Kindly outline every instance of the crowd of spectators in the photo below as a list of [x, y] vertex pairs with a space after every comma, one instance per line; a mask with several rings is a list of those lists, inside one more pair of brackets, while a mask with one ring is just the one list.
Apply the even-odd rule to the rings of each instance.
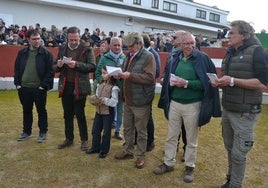
[[[17, 24], [11, 24], [10, 26], [6, 26], [4, 20], [0, 18], [0, 45], [28, 45], [28, 42], [26, 38], [26, 34], [28, 29], [34, 29], [38, 30], [42, 39], [42, 45], [50, 47], [56, 47], [66, 43], [67, 38], [66, 35], [67, 26], [58, 29], [55, 25], [51, 25], [50, 30], [45, 27], [41, 27], [40, 23], [36, 23], [35, 25], [28, 25], [30, 26], [22, 25], [21, 27]], [[93, 47], [100, 47], [101, 41], [107, 38], [115, 37], [117, 36], [122, 38], [123, 44], [123, 50], [127, 50], [127, 48], [124, 44], [125, 33], [122, 29], [119, 34], [115, 31], [110, 31], [106, 35], [105, 31], [101, 31], [98, 27], [91, 32], [88, 28], [84, 28], [81, 33], [81, 40], [86, 43], [86, 45]], [[167, 35], [166, 33], [162, 34], [159, 33], [154, 35], [150, 35], [151, 39], [151, 46], [157, 51], [161, 51], [170, 52], [173, 46], [172, 43], [172, 37]]]
[[[11, 24], [8, 28], [5, 24], [4, 20], [0, 18], [0, 45], [8, 44], [9, 45], [28, 45], [28, 42], [26, 38], [26, 34], [27, 30], [31, 29], [35, 29], [39, 31], [42, 39], [42, 45], [50, 47], [57, 47], [67, 42], [66, 32], [68, 27], [66, 26], [58, 29], [55, 25], [51, 25], [50, 30], [45, 27], [41, 27], [40, 23], [36, 23], [35, 25], [28, 25], [30, 26], [22, 25], [21, 27], [17, 24]], [[99, 28], [97, 28], [90, 32], [89, 28], [84, 28], [81, 32], [81, 40], [86, 43], [86, 45], [93, 47], [100, 47], [101, 41], [107, 38], [115, 37], [117, 36], [122, 38], [123, 46], [123, 50], [127, 50], [127, 48], [124, 44], [125, 33], [121, 29], [119, 36], [116, 31], [109, 31], [107, 34]], [[158, 52], [171, 52], [173, 46], [172, 42], [174, 38], [172, 32], [168, 33], [147, 33], [150, 37], [151, 43], [151, 47], [155, 49]], [[204, 40], [201, 34], [196, 36], [197, 47], [200, 49], [200, 46], [209, 46], [214, 43], [208, 39]], [[220, 34], [223, 36], [223, 33]]]

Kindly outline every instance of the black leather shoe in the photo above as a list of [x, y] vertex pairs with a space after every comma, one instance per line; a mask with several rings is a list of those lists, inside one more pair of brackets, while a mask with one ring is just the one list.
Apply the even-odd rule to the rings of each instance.
[[107, 155], [107, 153], [101, 152], [100, 151], [99, 158], [105, 158]]
[[152, 151], [155, 147], [155, 144], [152, 142], [151, 144], [147, 144], [146, 152], [147, 151], [148, 152]]
[[88, 148], [85, 152], [86, 154], [90, 154], [99, 153], [100, 151], [99, 150], [95, 150], [91, 148], [89, 150]]

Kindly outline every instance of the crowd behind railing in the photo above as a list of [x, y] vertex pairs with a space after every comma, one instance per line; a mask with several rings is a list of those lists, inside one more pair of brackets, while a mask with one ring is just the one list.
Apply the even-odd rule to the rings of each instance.
[[[39, 31], [41, 38], [42, 45], [49, 47], [57, 47], [67, 42], [67, 26], [62, 27], [61, 29], [52, 24], [49, 30], [45, 27], [41, 27], [40, 23], [36, 23], [35, 25], [28, 25], [30, 26], [22, 25], [21, 27], [17, 24], [11, 24], [8, 28], [5, 24], [4, 20], [0, 18], [0, 45], [23, 45], [27, 46], [28, 44], [26, 37], [27, 30], [31, 29], [35, 29]], [[124, 43], [125, 33], [122, 29], [119, 34], [115, 31], [109, 31], [107, 35], [104, 31], [99, 28], [94, 29], [91, 33], [88, 28], [84, 28], [83, 32], [81, 34], [81, 40], [86, 43], [87, 46], [96, 47], [100, 47], [101, 42], [105, 40], [109, 40], [109, 38], [118, 36], [122, 38], [123, 46], [123, 50], [127, 50], [127, 46]], [[158, 52], [171, 52], [173, 46], [172, 42], [174, 38], [172, 32], [168, 32], [166, 33], [149, 33], [151, 41], [151, 47], [155, 49]], [[227, 32], [226, 28], [222, 30], [219, 29], [216, 37], [206, 38], [200, 34], [196, 36], [196, 43], [199, 50], [201, 46], [206, 46], [221, 47], [220, 41], [223, 37], [224, 39]]]

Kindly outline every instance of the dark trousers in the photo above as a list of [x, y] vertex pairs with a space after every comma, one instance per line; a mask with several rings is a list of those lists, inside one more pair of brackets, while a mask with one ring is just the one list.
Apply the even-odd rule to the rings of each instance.
[[154, 123], [152, 115], [152, 104], [151, 107], [151, 113], [150, 111], [149, 119], [147, 125], [147, 145], [149, 145], [153, 143], [154, 141], [154, 129], [155, 131], [154, 127]]
[[[95, 150], [101, 150], [99, 151], [108, 154], [110, 149], [111, 131], [112, 125], [114, 118], [114, 108], [109, 108], [110, 114], [108, 115], [103, 115], [99, 114], [96, 112], [93, 124], [92, 131], [92, 149]], [[103, 134], [101, 136], [101, 134], [103, 130]]]
[[179, 136], [178, 141], [180, 140], [180, 137], [182, 137], [182, 140], [184, 145], [183, 146], [183, 150], [185, 151], [187, 143], [186, 135], [186, 131], [183, 123], [181, 127], [181, 132]]
[[46, 108], [47, 91], [38, 89], [39, 88], [31, 88], [21, 87], [18, 91], [19, 98], [22, 105], [23, 111], [23, 132], [30, 134], [32, 133], [33, 113], [33, 105], [35, 104], [38, 115], [38, 121], [39, 133], [46, 133], [48, 129], [47, 111]]
[[62, 97], [62, 104], [64, 112], [65, 129], [65, 133], [66, 139], [73, 141], [74, 137], [74, 115], [75, 115], [77, 120], [79, 131], [81, 141], [87, 141], [88, 139], [87, 120], [86, 122], [85, 112], [86, 96], [80, 97], [78, 98], [80, 99], [75, 99], [74, 95], [66, 93]]

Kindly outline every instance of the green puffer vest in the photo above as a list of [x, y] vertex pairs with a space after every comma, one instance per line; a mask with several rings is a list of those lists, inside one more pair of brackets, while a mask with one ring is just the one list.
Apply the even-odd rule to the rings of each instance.
[[[125, 98], [125, 102], [129, 105], [138, 107], [151, 104], [153, 100], [155, 91], [155, 83], [149, 84], [148, 85], [132, 82], [127, 79], [124, 83], [123, 87], [123, 91]], [[152, 54], [144, 48], [134, 57], [133, 62], [132, 62], [128, 71], [132, 73], [139, 73], [143, 74], [144, 72], [144, 66], [146, 63], [146, 61], [149, 61], [154, 58]], [[128, 63], [124, 63], [123, 67], [123, 71], [127, 71]], [[155, 73], [156, 71], [152, 69], [152, 74], [155, 78]], [[155, 66], [155, 62], [154, 64], [151, 62], [152, 67]], [[148, 56], [152, 56], [151, 58]]]
[[[222, 104], [225, 109], [230, 111], [242, 113], [246, 113], [250, 112], [260, 106], [262, 102], [262, 90], [253, 90], [241, 88], [236, 86], [232, 87], [228, 86], [223, 88]], [[237, 78], [247, 79], [254, 78], [253, 56], [255, 49], [259, 45], [253, 45], [238, 52], [231, 57], [227, 56], [223, 59], [222, 68], [222, 72], [226, 75]], [[230, 60], [228, 63], [228, 58]]]

